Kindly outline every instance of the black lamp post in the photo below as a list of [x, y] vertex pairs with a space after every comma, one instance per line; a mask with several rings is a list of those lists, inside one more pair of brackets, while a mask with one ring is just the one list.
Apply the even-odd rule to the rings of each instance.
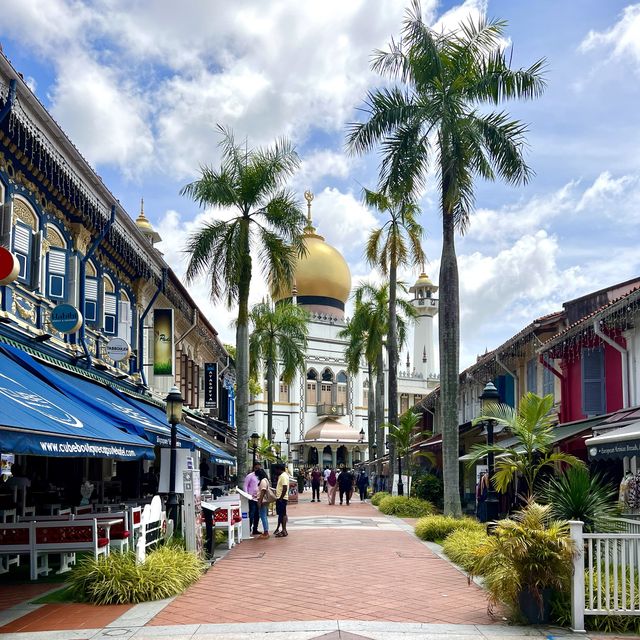
[[[404, 496], [404, 487], [402, 479], [402, 461], [401, 456], [398, 450], [398, 476], [399, 474], [397, 490], [399, 496]], [[389, 449], [389, 439], [384, 443], [388, 451]]]
[[253, 466], [255, 466], [256, 462], [256, 454], [259, 442], [260, 436], [256, 433], [254, 432], [250, 437], [250, 443], [249, 443], [252, 450], [253, 458]]
[[174, 385], [170, 390], [165, 400], [167, 420], [171, 426], [170, 476], [169, 481], [169, 492], [167, 501], [167, 505], [169, 516], [173, 521], [174, 525], [174, 530], [178, 532], [178, 498], [175, 489], [176, 479], [177, 453], [177, 424], [181, 422], [184, 400], [178, 388]]
[[[486, 503], [487, 511], [487, 520], [490, 522], [497, 520], [498, 516], [498, 499], [496, 493], [493, 488], [493, 478], [495, 470], [494, 452], [490, 450], [487, 454], [488, 478], [488, 486]], [[481, 412], [484, 414], [489, 405], [494, 405], [500, 402], [500, 396], [494, 384], [490, 380], [486, 384], [480, 397], [481, 405]], [[491, 448], [494, 444], [494, 420], [490, 419], [485, 421], [487, 433], [487, 446]]]

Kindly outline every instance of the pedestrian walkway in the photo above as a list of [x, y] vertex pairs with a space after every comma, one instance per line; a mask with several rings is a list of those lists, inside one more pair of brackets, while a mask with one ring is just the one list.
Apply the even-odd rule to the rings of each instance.
[[283, 539], [247, 540], [233, 549], [184, 594], [173, 599], [127, 607], [94, 607], [87, 605], [22, 605], [31, 609], [0, 629], [2, 640], [105, 640], [109, 638], [173, 640], [516, 640], [527, 637], [560, 639], [573, 635], [567, 631], [508, 626], [488, 615], [483, 591], [413, 535], [411, 527], [401, 519], [385, 517], [368, 504], [352, 503], [349, 507], [310, 502], [303, 498], [299, 504], [290, 506], [289, 536]]
[[198, 582], [171, 603], [151, 621], [150, 625], [203, 624], [305, 621], [334, 619], [343, 620], [489, 625], [496, 622], [488, 615], [485, 594], [474, 583], [398, 525], [382, 515], [372, 505], [355, 502], [348, 506], [303, 502], [290, 507], [290, 535], [284, 539], [249, 540], [236, 547]]

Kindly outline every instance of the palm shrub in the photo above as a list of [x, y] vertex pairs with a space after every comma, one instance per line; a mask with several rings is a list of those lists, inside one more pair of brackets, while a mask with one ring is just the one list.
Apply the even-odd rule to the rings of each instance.
[[389, 495], [384, 497], [379, 503], [379, 510], [386, 515], [393, 515], [398, 517], [415, 518], [419, 518], [433, 514], [436, 510], [433, 504], [425, 500], [403, 496], [393, 496]]
[[417, 522], [414, 529], [416, 534], [420, 539], [428, 541], [444, 540], [450, 534], [454, 531], [461, 529], [469, 530], [484, 531], [485, 527], [480, 522], [473, 518], [467, 517], [456, 518], [452, 516], [442, 515], [431, 515], [422, 518]]
[[517, 409], [505, 404], [491, 403], [483, 409], [483, 415], [473, 420], [474, 425], [491, 420], [502, 426], [518, 440], [513, 447], [504, 447], [498, 443], [493, 445], [477, 444], [471, 448], [468, 467], [472, 468], [491, 451], [496, 455], [495, 470], [492, 481], [496, 489], [502, 493], [506, 492], [513, 479], [520, 474], [524, 480], [531, 500], [534, 494], [538, 477], [543, 470], [552, 468], [560, 462], [575, 467], [584, 466], [583, 462], [573, 455], [562, 452], [553, 452], [554, 438], [554, 421], [550, 412], [554, 402], [553, 395], [540, 396], [528, 391], [521, 399]]
[[411, 495], [431, 502], [441, 509], [443, 505], [443, 483], [441, 479], [435, 475], [429, 472], [417, 475], [413, 478], [411, 486]]
[[490, 604], [504, 603], [515, 613], [519, 612], [523, 603], [533, 598], [542, 613], [544, 603], [544, 595], [547, 590], [565, 591], [569, 589], [573, 567], [574, 545], [570, 537], [567, 521], [553, 519], [550, 506], [531, 502], [511, 518], [499, 521], [493, 534], [481, 548], [478, 559], [474, 566], [474, 572], [484, 576], [484, 585], [488, 593]]
[[459, 528], [451, 533], [445, 538], [442, 546], [445, 554], [451, 561], [463, 568], [466, 572], [473, 573], [479, 555], [483, 546], [488, 541], [488, 535], [485, 530], [473, 528], [469, 529], [463, 528]]
[[371, 504], [374, 506], [379, 506], [380, 502], [385, 498], [392, 495], [388, 492], [381, 491], [374, 493], [371, 499]]
[[186, 551], [175, 545], [165, 545], [148, 554], [143, 563], [136, 563], [135, 552], [121, 553], [113, 553], [104, 558], [95, 559], [89, 557], [81, 560], [68, 579], [69, 588], [75, 600], [89, 602], [99, 605], [137, 603], [162, 599], [174, 596], [182, 592], [200, 577], [205, 567], [195, 554]]
[[620, 515], [620, 511], [617, 501], [617, 489], [605, 481], [601, 474], [596, 473], [591, 475], [586, 467], [575, 467], [566, 469], [561, 475], [550, 478], [542, 490], [541, 497], [550, 507], [550, 511], [553, 517], [562, 520], [581, 520], [584, 524], [584, 530], [588, 532], [603, 532], [615, 530], [616, 526], [612, 519]]

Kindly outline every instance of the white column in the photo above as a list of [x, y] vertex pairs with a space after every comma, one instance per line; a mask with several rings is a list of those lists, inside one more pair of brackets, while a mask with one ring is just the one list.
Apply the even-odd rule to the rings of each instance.
[[585, 633], [584, 619], [585, 609], [585, 588], [583, 523], [582, 521], [569, 521], [570, 536], [575, 546], [574, 567], [571, 590], [572, 631], [581, 633]]

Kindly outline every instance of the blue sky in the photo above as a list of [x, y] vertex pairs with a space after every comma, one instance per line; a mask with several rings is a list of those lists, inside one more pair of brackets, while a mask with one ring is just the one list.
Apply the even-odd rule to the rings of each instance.
[[[368, 68], [370, 52], [399, 33], [405, 3], [399, 0], [278, 0], [232, 3], [221, 0], [183, 0], [177, 13], [174, 0], [46, 0], [4, 0], [0, 35], [3, 51], [131, 214], [137, 215], [140, 197], [144, 195], [146, 212], [164, 238], [161, 248], [177, 273], [184, 269], [183, 245], [188, 234], [217, 212], [203, 212], [179, 195], [180, 187], [195, 177], [200, 164], [217, 162], [215, 123], [225, 124], [258, 145], [283, 134], [295, 141], [304, 165], [291, 183], [300, 195], [307, 187], [315, 191], [314, 216], [320, 231], [347, 257], [355, 281], [375, 276], [362, 261], [363, 242], [377, 220], [360, 205], [360, 187], [376, 184], [376, 158], [350, 158], [343, 153], [345, 123], [353, 119], [366, 90], [380, 81]], [[527, 65], [544, 56], [548, 61], [548, 90], [539, 101], [509, 105], [510, 113], [530, 124], [528, 159], [537, 176], [525, 187], [516, 189], [500, 184], [477, 184], [477, 207], [468, 234], [458, 242], [461, 278], [462, 332], [461, 366], [471, 363], [479, 353], [504, 341], [535, 317], [559, 308], [562, 301], [640, 274], [640, 253], [636, 248], [640, 219], [640, 82], [640, 5], [608, 0], [557, 1], [468, 0], [462, 3], [422, 0], [426, 18], [439, 28], [452, 29], [460, 19], [482, 13], [507, 20], [514, 65]], [[437, 279], [440, 244], [440, 223], [435, 188], [428, 189], [422, 201], [429, 275]], [[231, 341], [233, 312], [208, 301], [205, 283], [196, 283], [192, 291], [224, 338]], [[256, 274], [252, 296], [257, 300], [265, 293], [264, 281]], [[404, 273], [409, 282], [418, 274]]]

